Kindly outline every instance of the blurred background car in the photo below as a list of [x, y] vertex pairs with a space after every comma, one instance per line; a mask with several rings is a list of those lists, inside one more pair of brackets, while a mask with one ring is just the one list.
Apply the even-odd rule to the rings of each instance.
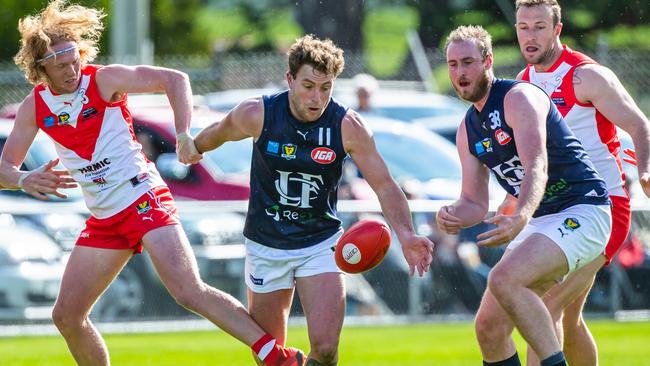
[[0, 301], [0, 321], [24, 320], [37, 321], [50, 319], [52, 308], [58, 292], [67, 257], [63, 250], [47, 235], [30, 227], [17, 224], [11, 214], [0, 214], [0, 229], [2, 233], [0, 240]]

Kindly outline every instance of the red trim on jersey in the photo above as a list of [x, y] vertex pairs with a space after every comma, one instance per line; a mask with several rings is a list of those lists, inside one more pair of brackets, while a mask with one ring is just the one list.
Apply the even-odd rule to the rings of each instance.
[[[51, 111], [49, 107], [40, 94], [47, 86], [43, 84], [37, 85], [34, 89], [36, 122], [38, 127], [60, 144], [66, 148], [73, 151], [81, 158], [91, 161], [95, 148], [98, 137], [101, 131], [105, 110], [108, 105], [101, 96], [98, 90], [95, 80], [96, 71], [102, 66], [96, 65], [87, 65], [82, 67], [81, 74], [90, 76], [90, 81], [85, 94], [88, 100], [77, 118], [76, 128], [68, 124], [59, 124], [60, 117]], [[90, 110], [91, 108], [95, 108], [95, 113], [84, 119], [82, 115], [84, 111]], [[53, 125], [49, 121], [46, 125], [46, 119], [54, 119]]]
[[621, 178], [624, 183], [627, 180], [622, 166], [622, 162], [620, 156], [620, 150], [621, 146], [619, 137], [618, 136], [616, 126], [597, 110], [595, 117], [597, 125], [597, 129], [600, 139], [607, 147], [609, 152], [615, 159], [621, 174]]

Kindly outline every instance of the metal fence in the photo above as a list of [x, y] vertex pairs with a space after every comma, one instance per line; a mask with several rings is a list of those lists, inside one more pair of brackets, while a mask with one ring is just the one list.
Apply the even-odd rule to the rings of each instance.
[[[258, 88], [273, 84], [283, 85], [286, 68], [286, 57], [279, 53], [263, 53], [261, 54], [227, 54], [187, 56], [164, 56], [155, 58], [155, 64], [178, 69], [187, 72], [190, 76], [195, 95], [223, 90], [247, 88]], [[588, 53], [615, 72], [644, 112], [650, 115], [650, 50], [637, 50], [631, 49], [611, 50], [603, 49]], [[0, 106], [21, 101], [31, 89], [22, 74], [12, 62], [0, 63]], [[340, 77], [349, 78], [360, 72], [370, 72], [366, 55], [346, 52], [346, 68]], [[412, 60], [408, 57], [403, 67], [385, 79], [393, 80], [422, 81]], [[508, 65], [496, 67], [496, 74], [501, 77], [515, 77], [524, 65], [520, 58], [513, 60], [505, 60]], [[439, 50], [430, 50], [427, 54], [427, 58], [432, 68], [435, 69], [444, 65], [444, 56]], [[106, 64], [117, 61], [107, 57], [97, 59], [98, 63]], [[496, 64], [503, 65], [503, 61]]]

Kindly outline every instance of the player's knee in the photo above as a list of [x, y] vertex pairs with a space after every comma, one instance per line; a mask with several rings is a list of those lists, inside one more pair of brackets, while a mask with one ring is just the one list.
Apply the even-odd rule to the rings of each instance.
[[71, 329], [80, 327], [85, 320], [86, 316], [80, 314], [76, 314], [72, 309], [69, 309], [57, 303], [54, 307], [52, 311], [52, 319], [56, 327], [63, 333]]
[[481, 346], [488, 346], [493, 343], [502, 343], [503, 340], [509, 336], [509, 330], [503, 323], [492, 317], [479, 313], [475, 320], [475, 331], [477, 340]]
[[311, 347], [310, 358], [313, 358], [323, 364], [327, 365], [334, 364], [338, 357], [338, 342], [334, 340], [323, 339], [321, 340], [312, 340]]
[[170, 292], [173, 297], [178, 304], [183, 307], [189, 310], [193, 311], [197, 309], [201, 299], [202, 295], [202, 287], [206, 286], [202, 283], [189, 286], [182, 286], [174, 289], [170, 288]]
[[497, 298], [502, 298], [509, 295], [515, 285], [510, 274], [506, 273], [508, 272], [500, 266], [497, 266], [491, 270], [488, 278], [487, 285], [491, 293]]

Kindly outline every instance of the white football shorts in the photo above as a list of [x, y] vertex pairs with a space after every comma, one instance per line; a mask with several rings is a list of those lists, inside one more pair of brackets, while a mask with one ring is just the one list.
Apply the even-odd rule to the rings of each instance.
[[294, 287], [295, 277], [306, 277], [331, 272], [342, 273], [335, 263], [334, 251], [332, 250], [343, 233], [342, 229], [329, 238], [315, 245], [299, 249], [285, 250], [268, 247], [246, 238], [245, 280], [248, 287], [255, 293], [267, 293], [282, 289], [289, 289]]
[[612, 222], [611, 215], [611, 207], [607, 205], [601, 205], [579, 204], [568, 208], [558, 213], [546, 215], [531, 219], [527, 226], [518, 234], [506, 249], [511, 250], [522, 244], [532, 234], [539, 233], [549, 238], [557, 244], [565, 254], [569, 269], [567, 274], [573, 272], [592, 261], [599, 255], [603, 254], [611, 233]]

